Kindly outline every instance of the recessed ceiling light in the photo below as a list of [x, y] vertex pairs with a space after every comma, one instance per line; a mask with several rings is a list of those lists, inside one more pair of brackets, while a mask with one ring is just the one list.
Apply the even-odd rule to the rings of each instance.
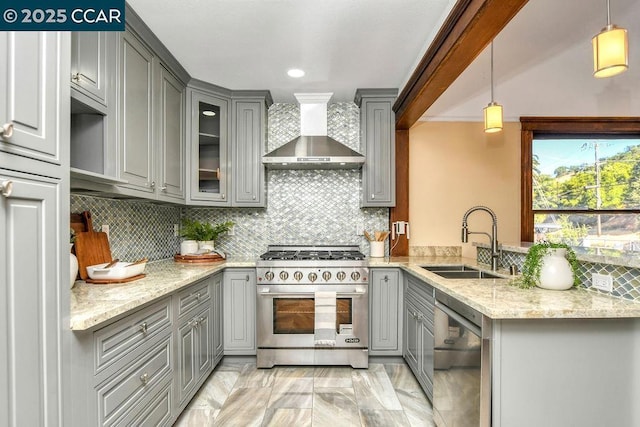
[[211, 117], [216, 115], [217, 114], [213, 111], [209, 110], [205, 110], [201, 113], [205, 116], [207, 116]]
[[293, 78], [299, 78], [304, 76], [305, 74], [305, 72], [303, 70], [299, 69], [291, 69], [287, 71], [288, 76], [289, 76]]

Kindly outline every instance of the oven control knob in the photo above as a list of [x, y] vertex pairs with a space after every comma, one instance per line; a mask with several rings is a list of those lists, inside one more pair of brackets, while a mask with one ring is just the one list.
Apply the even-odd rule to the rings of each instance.
[[296, 281], [300, 281], [303, 277], [303, 273], [299, 271], [295, 271], [297, 272], [294, 272], [294, 278]]
[[322, 274], [322, 276], [325, 281], [329, 281], [331, 277], [332, 276], [330, 271], [324, 271]]
[[313, 272], [309, 273], [308, 277], [311, 282], [315, 282], [317, 279], [317, 274]]
[[339, 281], [343, 281], [346, 277], [346, 273], [343, 271], [339, 271], [336, 275], [336, 276]]
[[274, 273], [271, 271], [269, 271], [265, 273], [265, 279], [268, 281], [272, 281], [274, 277]]
[[355, 271], [351, 273], [351, 279], [354, 281], [358, 281], [360, 277], [360, 273], [357, 271]]
[[281, 271], [279, 275], [279, 276], [282, 281], [286, 281], [289, 276], [288, 272], [284, 271]]

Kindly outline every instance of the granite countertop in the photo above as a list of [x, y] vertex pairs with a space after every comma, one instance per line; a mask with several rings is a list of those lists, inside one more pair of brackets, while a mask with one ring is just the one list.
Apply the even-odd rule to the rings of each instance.
[[234, 258], [229, 260], [208, 264], [185, 264], [177, 263], [172, 259], [161, 260], [148, 263], [144, 272], [147, 276], [129, 283], [102, 285], [85, 283], [84, 281], [77, 281], [71, 290], [70, 325], [71, 330], [86, 330], [147, 303], [158, 299], [179, 289], [226, 268], [241, 267], [255, 268], [255, 259]]
[[[488, 270], [486, 266], [478, 265], [475, 259], [456, 257], [393, 257], [389, 258], [369, 259], [369, 267], [396, 267], [426, 282], [493, 319], [585, 318], [619, 318], [640, 317], [640, 303], [614, 297], [595, 291], [583, 289], [573, 289], [566, 291], [555, 291], [540, 289], [521, 289], [509, 284], [511, 278], [506, 270], [498, 271], [505, 279], [445, 279], [420, 267], [422, 265], [441, 265], [464, 264]], [[108, 285], [93, 285], [78, 280], [71, 291], [71, 308], [70, 329], [75, 330], [86, 330], [91, 329], [140, 306], [158, 299], [225, 268], [255, 268], [255, 258], [233, 258], [222, 262], [204, 265], [179, 264], [170, 259], [151, 262], [145, 268], [146, 277], [129, 283]]]
[[564, 291], [545, 290], [540, 288], [521, 289], [508, 283], [513, 279], [505, 269], [496, 271], [505, 279], [445, 279], [420, 267], [422, 265], [439, 265], [464, 264], [477, 267], [486, 271], [491, 271], [488, 266], [476, 263], [476, 259], [452, 257], [392, 257], [369, 263], [371, 267], [396, 266], [422, 280], [493, 319], [588, 318], [640, 318], [640, 303], [608, 295], [595, 290], [579, 289], [572, 289]]

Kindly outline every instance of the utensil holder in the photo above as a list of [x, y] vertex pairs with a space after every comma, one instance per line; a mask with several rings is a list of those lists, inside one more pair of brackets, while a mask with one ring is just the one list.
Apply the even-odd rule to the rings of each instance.
[[370, 244], [370, 257], [384, 257], [384, 241], [371, 241]]

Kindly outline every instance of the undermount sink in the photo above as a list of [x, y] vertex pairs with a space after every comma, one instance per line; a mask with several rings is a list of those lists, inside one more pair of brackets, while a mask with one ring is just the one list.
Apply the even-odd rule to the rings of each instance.
[[479, 269], [465, 265], [440, 265], [436, 266], [420, 266], [423, 268], [446, 279], [486, 279], [503, 278], [495, 274], [479, 270]]

